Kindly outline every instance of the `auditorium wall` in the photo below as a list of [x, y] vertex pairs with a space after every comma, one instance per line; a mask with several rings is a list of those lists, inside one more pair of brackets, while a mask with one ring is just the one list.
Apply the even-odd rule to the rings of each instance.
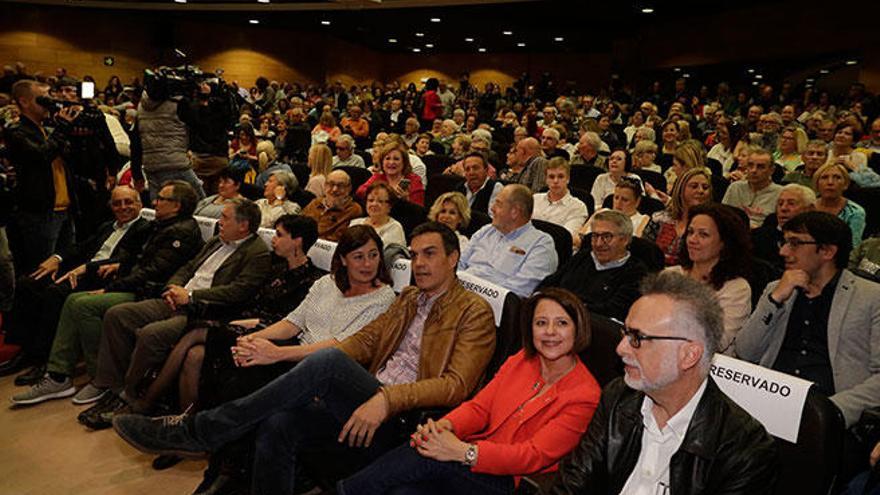
[[[91, 74], [102, 86], [112, 73], [129, 80], [150, 65], [173, 62], [173, 48], [182, 48], [205, 71], [223, 67], [227, 80], [238, 80], [249, 86], [259, 74], [273, 79], [306, 82], [342, 81], [347, 84], [396, 79], [406, 83], [433, 77], [456, 81], [462, 71], [470, 71], [472, 83], [482, 86], [488, 80], [510, 85], [525, 70], [535, 79], [544, 71], [552, 72], [562, 86], [572, 84], [579, 88], [603, 86], [611, 73], [620, 73], [627, 81], [645, 69], [776, 59], [818, 54], [848, 53], [859, 57], [860, 66], [847, 70], [875, 91], [880, 91], [880, 57], [869, 49], [880, 44], [880, 32], [870, 28], [870, 22], [880, 14], [880, 2], [866, 4], [869, 15], [852, 16], [852, 12], [806, 3], [784, 2], [702, 19], [697, 23], [690, 19], [681, 19], [633, 32], [624, 30], [606, 53], [497, 53], [387, 54], [324, 35], [222, 22], [196, 21], [171, 14], [134, 13], [6, 4], [0, 19], [0, 62], [24, 61], [31, 71], [50, 73], [62, 65], [75, 75]], [[111, 54], [116, 62], [112, 67], [103, 66], [103, 57]]]

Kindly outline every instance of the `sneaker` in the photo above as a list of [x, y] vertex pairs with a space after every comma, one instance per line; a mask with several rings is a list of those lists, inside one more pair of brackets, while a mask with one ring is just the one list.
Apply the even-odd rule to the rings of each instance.
[[90, 382], [79, 390], [73, 398], [71, 403], [78, 405], [84, 405], [99, 401], [109, 390], [96, 387]]
[[128, 405], [124, 400], [114, 393], [106, 393], [95, 405], [78, 415], [77, 420], [85, 426], [94, 430], [101, 430], [109, 428], [114, 414], [128, 409]]
[[31, 367], [28, 371], [18, 376], [14, 380], [14, 384], [17, 386], [31, 386], [36, 384], [41, 381], [47, 370], [45, 364]]
[[119, 414], [114, 416], [112, 421], [114, 429], [124, 440], [137, 449], [146, 453], [161, 455], [175, 455], [187, 458], [202, 457], [208, 452], [208, 448], [194, 436], [193, 430], [192, 417], [185, 414], [152, 418], [146, 416], [133, 414]]
[[68, 397], [74, 394], [76, 391], [69, 376], [62, 382], [56, 382], [47, 373], [43, 378], [31, 387], [28, 391], [16, 395], [11, 398], [12, 403], [16, 405], [27, 405], [36, 404], [47, 400]]

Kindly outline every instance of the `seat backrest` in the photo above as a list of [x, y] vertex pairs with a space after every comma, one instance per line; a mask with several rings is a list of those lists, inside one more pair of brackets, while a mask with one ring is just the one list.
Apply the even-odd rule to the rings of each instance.
[[591, 192], [593, 184], [598, 176], [605, 172], [605, 170], [595, 166], [573, 165], [570, 171], [570, 186], [576, 187]]
[[640, 169], [633, 172], [640, 177], [644, 182], [649, 184], [659, 191], [666, 192], [667, 186], [666, 178], [660, 173], [650, 170], [644, 170]]
[[858, 188], [852, 187], [845, 194], [846, 197], [864, 208], [866, 215], [863, 239], [866, 239], [880, 233], [880, 188]]
[[779, 269], [769, 262], [753, 256], [751, 259], [751, 272], [747, 280], [750, 286], [752, 293], [752, 308], [756, 307], [758, 301], [764, 290], [769, 283], [773, 281], [781, 278], [782, 273]]
[[290, 199], [293, 202], [298, 204], [301, 208], [305, 208], [309, 203], [315, 199], [315, 194], [310, 191], [303, 189], [298, 189]]
[[538, 229], [549, 234], [553, 239], [557, 253], [559, 266], [563, 265], [572, 256], [573, 242], [571, 234], [565, 227], [549, 222], [541, 220], [533, 219], [532, 224]]
[[472, 210], [471, 213], [471, 220], [467, 227], [461, 230], [461, 234], [469, 238], [477, 231], [484, 226], [490, 224], [492, 220], [489, 215], [480, 211]]
[[454, 159], [444, 154], [435, 154], [433, 155], [427, 155], [421, 158], [426, 167], [427, 175], [428, 177], [432, 177], [435, 175], [440, 174], [450, 165], [454, 163]]
[[507, 358], [519, 351], [522, 347], [522, 332], [520, 318], [520, 309], [522, 301], [516, 294], [510, 291], [505, 298], [502, 313], [501, 321], [497, 328], [496, 335], [496, 347], [492, 357], [486, 370], [484, 383], [487, 383], [495, 374]]
[[616, 348], [621, 339], [620, 324], [610, 318], [594, 313], [590, 313], [591, 343], [579, 356], [599, 384], [603, 387], [612, 380], [623, 375], [623, 362], [616, 352]]
[[404, 200], [398, 200], [393, 205], [390, 213], [391, 217], [400, 222], [403, 228], [407, 241], [410, 241], [410, 235], [413, 229], [427, 220], [427, 213], [424, 207], [414, 203]]
[[352, 188], [352, 196], [356, 192], [358, 188], [366, 182], [373, 175], [368, 169], [359, 167], [348, 166], [336, 167], [336, 169], [346, 172], [350, 177]]
[[425, 192], [425, 205], [429, 208], [433, 205], [437, 198], [444, 193], [458, 190], [466, 180], [463, 177], [452, 174], [441, 174], [429, 175], [428, 183]]
[[645, 239], [637, 237], [633, 237], [630, 246], [630, 252], [633, 257], [642, 261], [651, 272], [656, 272], [662, 270], [665, 265], [665, 259], [662, 250], [654, 243]]
[[290, 165], [291, 169], [297, 180], [300, 188], [304, 188], [308, 183], [310, 177], [311, 171], [307, 165], [296, 163]]
[[591, 216], [593, 214], [595, 207], [594, 200], [590, 192], [586, 189], [582, 189], [578, 187], [569, 187], [569, 190], [572, 196], [580, 200], [587, 206], [588, 212], [588, 216]]
[[826, 495], [830, 493], [841, 470], [841, 460], [844, 448], [843, 442], [845, 431], [844, 421], [838, 408], [825, 396], [812, 387], [807, 395], [802, 415], [796, 444], [776, 438], [780, 462], [779, 474], [775, 492], [781, 494], [803, 494]]

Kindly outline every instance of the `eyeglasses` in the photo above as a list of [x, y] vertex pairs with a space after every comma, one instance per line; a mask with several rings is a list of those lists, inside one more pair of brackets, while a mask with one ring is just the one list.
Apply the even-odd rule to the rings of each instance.
[[156, 197], [156, 201], [162, 200], [160, 201], [176, 201], [178, 200], [172, 197], [157, 195]]
[[816, 241], [807, 241], [796, 238], [789, 238], [778, 241], [779, 249], [787, 245], [792, 249], [796, 249], [803, 245], [817, 245], [822, 244]]
[[625, 325], [621, 324], [620, 329], [622, 337], [627, 337], [630, 346], [635, 349], [640, 348], [643, 341], [662, 340], [673, 340], [690, 342], [692, 340], [684, 337], [670, 336], [657, 336], [647, 335], [636, 329], [630, 328]]
[[606, 244], [611, 242], [615, 237], [619, 235], [618, 233], [608, 232], [592, 232], [592, 238], [597, 242], [605, 243]]
[[344, 182], [325, 181], [327, 182], [325, 183], [328, 188], [338, 188], [342, 189], [348, 187], [350, 183]]

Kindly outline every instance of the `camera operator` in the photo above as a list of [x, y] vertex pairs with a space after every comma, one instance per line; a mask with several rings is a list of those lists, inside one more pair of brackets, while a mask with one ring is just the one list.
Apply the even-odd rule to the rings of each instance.
[[112, 216], [109, 206], [110, 190], [115, 184], [115, 177], [121, 166], [121, 159], [112, 136], [102, 112], [91, 102], [82, 97], [78, 92], [79, 82], [70, 77], [62, 77], [57, 84], [59, 98], [65, 102], [70, 103], [80, 111], [73, 123], [71, 131], [68, 135], [68, 169], [72, 175], [72, 181], [77, 199], [77, 214], [74, 219], [76, 236], [83, 239], [95, 234], [98, 226]]
[[189, 128], [189, 146], [192, 156], [192, 166], [196, 174], [203, 182], [204, 191], [208, 195], [216, 194], [220, 172], [227, 168], [228, 164], [227, 150], [228, 146], [227, 135], [229, 124], [233, 118], [231, 104], [221, 80], [214, 86], [205, 82], [200, 82], [195, 101], [185, 97], [178, 103], [178, 116]]
[[49, 132], [42, 125], [49, 115], [49, 109], [36, 100], [48, 97], [49, 89], [47, 85], [31, 80], [20, 80], [13, 85], [12, 96], [21, 113], [20, 121], [5, 130], [9, 161], [15, 172], [14, 196], [17, 210], [10, 225], [16, 269], [20, 273], [31, 273], [42, 260], [73, 242], [73, 232], [71, 214], [75, 204], [75, 192], [69, 167], [69, 137], [73, 129], [73, 122], [81, 111], [77, 106], [67, 106], [58, 111], [54, 119], [55, 128]]
[[186, 124], [178, 117], [178, 103], [181, 97], [171, 97], [168, 81], [161, 69], [155, 74], [148, 71], [144, 79], [144, 91], [138, 107], [135, 128], [131, 141], [131, 169], [135, 187], [139, 192], [144, 189], [146, 175], [151, 200], [155, 200], [163, 183], [170, 180], [183, 180], [191, 184], [200, 199], [205, 196], [202, 187], [202, 183], [193, 170], [188, 154], [188, 136]]

